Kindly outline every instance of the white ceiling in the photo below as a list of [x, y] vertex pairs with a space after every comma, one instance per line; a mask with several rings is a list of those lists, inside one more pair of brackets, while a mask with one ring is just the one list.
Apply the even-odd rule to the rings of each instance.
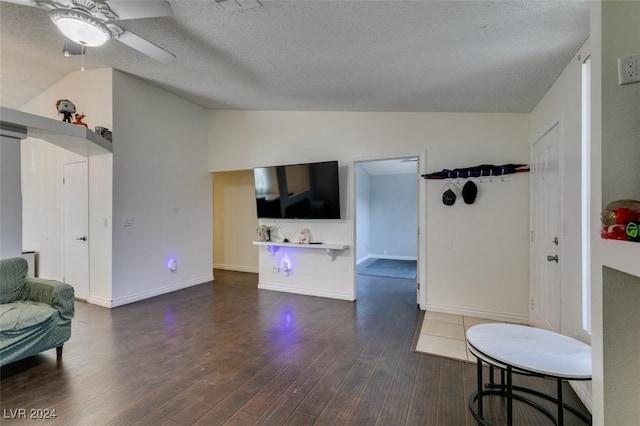
[[[589, 6], [586, 1], [403, 1], [399, 0], [375, 1], [263, 1], [263, 7], [226, 13], [212, 0], [170, 0], [174, 17], [120, 21], [121, 26], [176, 54], [175, 63], [163, 65], [115, 41], [99, 48], [90, 48], [85, 60], [85, 68], [112, 67], [137, 76], [210, 109], [376, 111], [507, 112], [530, 112], [588, 36]], [[1, 61], [0, 100], [3, 107], [18, 108], [56, 81], [80, 67], [80, 57], [65, 58], [61, 52], [64, 40], [49, 20], [45, 10], [0, 2], [0, 33]]]

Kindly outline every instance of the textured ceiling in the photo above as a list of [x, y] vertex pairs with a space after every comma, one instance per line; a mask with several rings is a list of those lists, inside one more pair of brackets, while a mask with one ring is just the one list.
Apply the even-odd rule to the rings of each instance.
[[[583, 1], [333, 1], [263, 1], [264, 7], [225, 13], [213, 0], [170, 0], [174, 17], [120, 21], [121, 26], [176, 54], [175, 63], [163, 65], [115, 41], [99, 48], [90, 48], [85, 58], [85, 68], [112, 67], [139, 77], [210, 109], [376, 111], [530, 112], [588, 36], [589, 4]], [[3, 106], [18, 108], [68, 73], [80, 69], [80, 57], [66, 58], [60, 53], [64, 40], [41, 9], [0, 2], [0, 36], [1, 60], [0, 101]]]

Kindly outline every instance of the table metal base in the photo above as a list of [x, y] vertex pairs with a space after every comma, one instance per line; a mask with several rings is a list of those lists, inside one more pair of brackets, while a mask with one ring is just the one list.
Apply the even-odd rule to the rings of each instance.
[[[477, 385], [478, 389], [471, 394], [469, 400], [469, 408], [479, 425], [494, 426], [484, 418], [483, 409], [483, 396], [498, 395], [506, 398], [507, 405], [506, 409], [507, 425], [510, 426], [513, 424], [513, 414], [512, 405], [514, 399], [525, 403], [538, 410], [552, 421], [554, 425], [561, 426], [564, 424], [564, 409], [573, 413], [587, 424], [591, 425], [591, 416], [586, 415], [575, 408], [563, 402], [562, 393], [562, 384], [563, 380], [560, 378], [554, 378], [557, 384], [557, 398], [547, 395], [535, 390], [520, 386], [514, 386], [512, 382], [513, 373], [527, 375], [533, 375], [528, 373], [517, 371], [514, 372], [511, 366], [506, 366], [506, 370], [500, 367], [495, 367], [500, 370], [501, 376], [500, 384], [494, 383], [494, 366], [489, 363], [490, 371], [490, 381], [483, 385], [483, 373], [482, 360], [478, 357], [477, 364]], [[558, 408], [556, 415], [535, 401], [528, 398], [520, 393], [533, 395], [555, 403]], [[538, 376], [541, 377], [549, 379], [548, 377]]]

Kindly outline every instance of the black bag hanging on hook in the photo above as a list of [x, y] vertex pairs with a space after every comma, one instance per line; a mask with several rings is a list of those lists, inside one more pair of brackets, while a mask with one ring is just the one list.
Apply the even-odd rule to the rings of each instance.
[[475, 183], [471, 181], [467, 181], [463, 187], [462, 193], [463, 199], [466, 204], [473, 204], [475, 201], [478, 193], [478, 189]]
[[448, 206], [454, 205], [457, 197], [455, 185], [451, 183], [447, 183], [445, 186], [445, 190], [442, 197], [443, 204], [447, 205]]

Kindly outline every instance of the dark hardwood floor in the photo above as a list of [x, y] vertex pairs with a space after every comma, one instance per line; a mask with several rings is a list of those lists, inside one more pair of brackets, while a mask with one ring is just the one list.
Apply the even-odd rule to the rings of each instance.
[[[234, 425], [269, 424], [273, 425], [342, 424], [383, 425], [475, 425], [467, 406], [468, 397], [475, 386], [475, 365], [411, 352], [412, 342], [422, 316], [415, 303], [415, 281], [359, 276], [357, 303], [257, 290], [257, 275], [215, 270], [216, 281], [111, 310], [78, 302], [70, 341], [65, 346], [62, 363], [56, 364], [55, 349], [2, 368], [1, 390], [2, 424], [120, 425]], [[529, 407], [514, 402], [516, 425], [547, 425], [550, 421]], [[496, 397], [484, 405], [490, 420], [504, 425], [502, 401]], [[32, 409], [55, 410], [56, 419], [13, 419], [18, 409], [25, 409], [28, 418]], [[554, 395], [554, 382], [519, 376], [516, 381]], [[581, 405], [568, 385], [565, 398], [575, 405]], [[566, 414], [566, 425], [582, 424], [571, 414]]]

